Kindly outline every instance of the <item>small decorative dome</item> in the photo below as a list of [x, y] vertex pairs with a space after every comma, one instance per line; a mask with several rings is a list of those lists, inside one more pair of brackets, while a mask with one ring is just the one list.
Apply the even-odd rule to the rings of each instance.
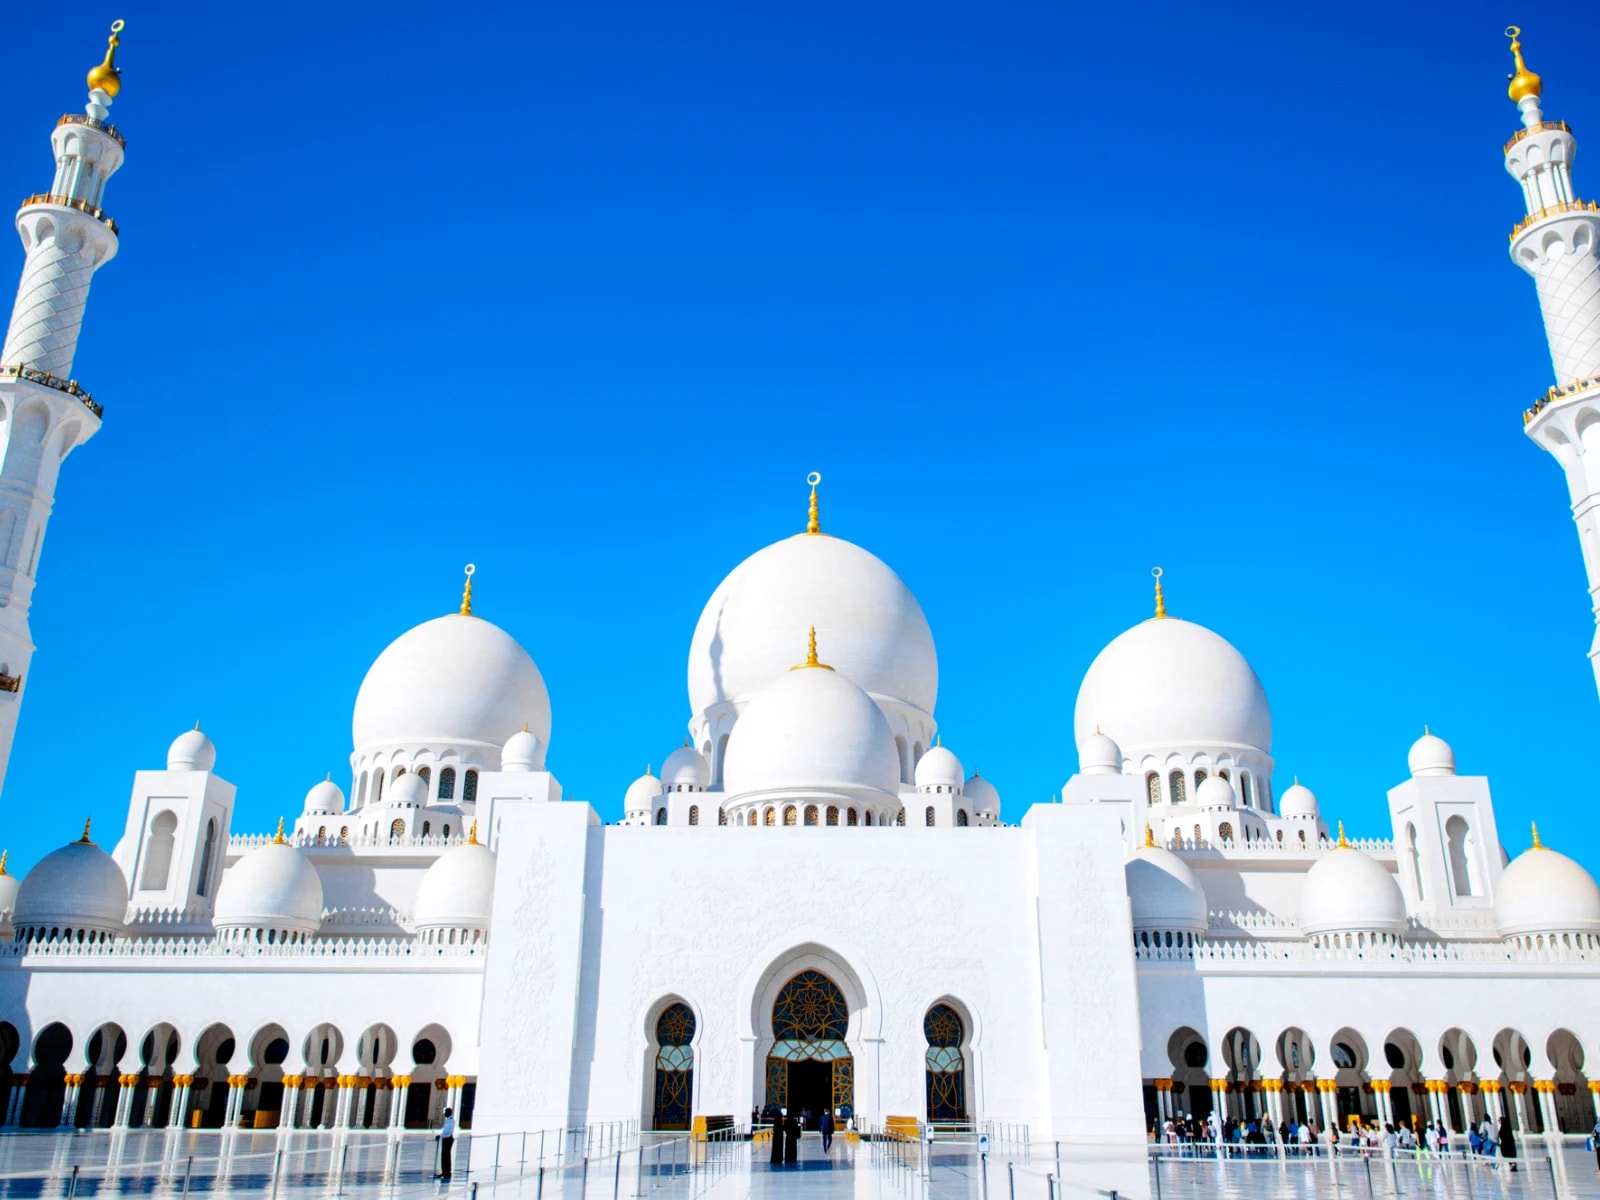
[[323, 890], [318, 873], [301, 851], [283, 841], [283, 827], [280, 821], [277, 840], [249, 852], [225, 872], [217, 892], [212, 921], [220, 936], [261, 932], [260, 942], [298, 941], [319, 931], [323, 908]]
[[429, 782], [419, 774], [412, 772], [406, 772], [393, 781], [384, 795], [383, 803], [392, 807], [422, 807], [427, 805], [429, 797]]
[[12, 922], [18, 931], [30, 930], [38, 941], [49, 938], [54, 930], [60, 929], [59, 937], [80, 940], [104, 940], [123, 932], [129, 895], [126, 879], [113, 858], [89, 839], [89, 827], [86, 823], [83, 837], [45, 856], [27, 873], [17, 892]]
[[327, 780], [318, 783], [309, 790], [305, 798], [303, 812], [307, 815], [334, 814], [344, 811], [345, 796], [339, 786], [331, 783], [331, 774]]
[[1122, 773], [1123, 755], [1117, 743], [1096, 726], [1094, 733], [1079, 744], [1080, 773], [1098, 775]]
[[538, 737], [530, 731], [526, 723], [524, 727], [505, 742], [501, 755], [501, 770], [509, 772], [531, 772], [541, 769], [544, 758], [542, 745]]
[[966, 780], [963, 786], [963, 794], [973, 805], [977, 813], [998, 815], [1000, 804], [1000, 797], [997, 790], [990, 782], [975, 771], [973, 775]]
[[1541, 844], [1535, 827], [1533, 847], [1517, 857], [1501, 874], [1495, 904], [1497, 923], [1503, 936], [1572, 934], [1593, 936], [1600, 935], [1600, 887], [1583, 867], [1570, 858]]
[[1425, 728], [1425, 734], [1413, 744], [1408, 754], [1409, 771], [1413, 777], [1455, 775], [1456, 768], [1453, 750], [1444, 740], [1432, 734]]
[[1345, 843], [1341, 827], [1340, 845], [1320, 859], [1307, 873], [1301, 888], [1299, 922], [1302, 932], [1311, 937], [1336, 933], [1370, 934], [1397, 937], [1405, 932], [1408, 922], [1404, 897], [1393, 875], [1378, 861]]
[[1236, 807], [1237, 801], [1231, 783], [1220, 776], [1213, 774], [1201, 781], [1195, 791], [1195, 801], [1200, 808], [1213, 810], [1230, 809]]
[[0, 927], [10, 928], [20, 885], [20, 880], [6, 870], [8, 851], [0, 852]]
[[1308, 819], [1315, 820], [1319, 817], [1319, 805], [1314, 793], [1308, 788], [1299, 784], [1297, 777], [1293, 784], [1279, 797], [1278, 806], [1279, 815], [1286, 818]]
[[648, 815], [663, 791], [662, 781], [655, 776], [647, 769], [646, 773], [634, 781], [627, 789], [624, 800], [625, 813], [629, 816]]
[[214, 769], [216, 758], [215, 748], [210, 738], [201, 732], [198, 721], [193, 730], [185, 731], [169, 747], [166, 769], [174, 771], [210, 771]]
[[481, 940], [489, 930], [492, 909], [497, 855], [478, 841], [475, 823], [468, 840], [443, 854], [429, 867], [419, 885], [413, 909], [413, 923], [420, 939], [426, 943], [469, 944]]
[[959, 793], [963, 790], [965, 773], [961, 763], [955, 755], [940, 743], [926, 751], [915, 767], [914, 776], [915, 785], [919, 790], [942, 789], [946, 791]]
[[1139, 849], [1124, 867], [1134, 931], [1154, 930], [1204, 935], [1208, 924], [1208, 906], [1204, 892], [1193, 871], [1176, 854], [1150, 843], [1152, 839], [1147, 836], [1147, 844]]
[[683, 790], [698, 791], [703, 790], [709, 785], [710, 773], [706, 761], [699, 751], [687, 742], [667, 756], [661, 775], [661, 781], [668, 790]]

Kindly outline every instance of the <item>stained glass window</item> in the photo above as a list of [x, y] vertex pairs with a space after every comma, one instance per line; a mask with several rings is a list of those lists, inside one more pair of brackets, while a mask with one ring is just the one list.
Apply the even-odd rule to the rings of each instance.
[[1225, 842], [1231, 841], [1234, 835], [1234, 831], [1230, 822], [1222, 822], [1219, 827], [1219, 839]]
[[699, 822], [699, 805], [691, 805], [689, 809], [689, 825], [694, 826], [698, 826]]
[[468, 769], [465, 774], [462, 799], [463, 803], [474, 803], [477, 797], [478, 773], [475, 769]]
[[691, 1120], [693, 1056], [692, 1043], [696, 1025], [692, 1010], [685, 1003], [678, 1002], [668, 1005], [657, 1020], [656, 1035], [658, 1044], [653, 1128], [660, 1130], [681, 1130], [689, 1128]]
[[814, 805], [808, 805], [805, 810], [804, 815], [804, 824], [807, 826], [816, 826], [818, 823], [818, 808]]
[[857, 810], [852, 807], [847, 810], [847, 826], [853, 827], [858, 826], [859, 819]]
[[925, 825], [932, 828], [935, 824], [935, 810], [933, 806], [927, 806], [925, 809]]
[[769, 807], [765, 810], [764, 817], [764, 825], [769, 826], [774, 826], [776, 822], [775, 808]]
[[455, 792], [456, 772], [453, 767], [444, 767], [440, 773], [438, 798], [442, 800], [453, 799]]
[[1181, 804], [1186, 802], [1186, 782], [1182, 770], [1173, 770], [1169, 776], [1169, 789], [1172, 803]]
[[786, 826], [796, 826], [798, 819], [798, 811], [795, 805], [787, 805], [783, 811], [783, 824]]
[[969, 826], [969, 819], [966, 810], [959, 809], [956, 815], [956, 823], [958, 827], [965, 827]]
[[929, 1046], [926, 1055], [926, 1085], [927, 1117], [930, 1122], [950, 1122], [966, 1120], [964, 1089], [964, 1061], [960, 1047], [964, 1031], [960, 1017], [949, 1005], [939, 1004], [929, 1010], [924, 1019], [924, 1034]]
[[828, 806], [826, 813], [826, 824], [829, 826], [837, 826], [839, 823], [839, 810], [837, 806]]
[[1197, 787], [1202, 782], [1208, 777], [1208, 772], [1203, 768], [1195, 770], [1194, 777], [1194, 781]]
[[418, 776], [425, 782], [431, 782], [431, 768], [425, 765], [417, 769]]
[[896, 815], [896, 825], [903, 827], [905, 824], [905, 811], [903, 807]]
[[848, 1011], [843, 994], [835, 983], [820, 971], [808, 969], [796, 975], [783, 986], [775, 1000], [773, 1012], [774, 1038], [798, 1040], [843, 1040], [848, 1024]]
[[1152, 771], [1147, 773], [1146, 778], [1147, 800], [1149, 804], [1153, 805], [1161, 803], [1161, 792], [1160, 777], [1157, 772]]

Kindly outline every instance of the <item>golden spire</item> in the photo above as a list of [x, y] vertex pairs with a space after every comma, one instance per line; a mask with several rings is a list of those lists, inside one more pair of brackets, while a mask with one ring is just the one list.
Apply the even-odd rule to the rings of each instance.
[[[1531, 823], [1532, 841], [1532, 849], [1546, 849], [1540, 839], [1536, 823]], [[0, 873], [3, 873], [3, 857], [0, 857]]]
[[811, 488], [806, 531], [806, 535], [816, 535], [821, 533], [820, 524], [817, 491], [817, 486], [821, 481], [821, 473], [813, 471], [807, 477], [807, 481]]
[[1541, 96], [1542, 82], [1540, 76], [1530, 70], [1524, 62], [1520, 40], [1520, 27], [1513, 25], [1505, 28], [1505, 35], [1511, 39], [1510, 48], [1513, 55], [1516, 71], [1510, 78], [1508, 94], [1512, 102], [1519, 102], [1528, 96], [1537, 97]]
[[465, 568], [465, 580], [464, 587], [459, 615], [472, 616], [472, 577], [475, 572], [475, 565], [468, 563]]
[[0, 876], [7, 875], [6, 869], [9, 851], [8, 850], [0, 851]]
[[82, 836], [79, 841], [79, 844], [92, 844], [90, 834], [92, 818], [86, 818]]
[[833, 671], [832, 667], [819, 661], [818, 657], [816, 633], [814, 625], [808, 628], [808, 651], [806, 661], [791, 668], [791, 671], [809, 668], [819, 668], [824, 670]]
[[1155, 581], [1155, 617], [1159, 619], [1167, 617], [1161, 580], [1163, 573], [1162, 568], [1158, 566], [1151, 569], [1151, 574]]
[[112, 23], [108, 46], [103, 62], [90, 70], [86, 80], [89, 90], [101, 90], [109, 97], [115, 98], [120, 90], [120, 71], [114, 64], [115, 52], [120, 43], [120, 33], [124, 27], [124, 20], [118, 19]]
[[1346, 837], [1344, 827], [1341, 820], [1338, 824], [1337, 844], [1338, 848], [1347, 849], [1352, 847]]
[[1143, 845], [1147, 848], [1154, 848], [1155, 844], [1152, 827], [1149, 822], [1146, 822], [1144, 828], [1145, 840]]
[[468, 842], [469, 845], [478, 845], [477, 832], [477, 820], [474, 819], [470, 828]]
[[278, 820], [277, 828], [275, 836], [273, 840], [275, 844], [281, 845], [285, 843], [284, 822], [284, 818], [280, 816]]

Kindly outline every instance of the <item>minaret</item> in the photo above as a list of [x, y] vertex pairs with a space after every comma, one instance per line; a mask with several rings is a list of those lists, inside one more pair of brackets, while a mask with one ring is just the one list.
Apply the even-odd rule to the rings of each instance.
[[123, 22], [115, 21], [104, 60], [89, 72], [86, 113], [63, 115], [51, 137], [57, 172], [50, 190], [24, 199], [15, 222], [26, 256], [15, 305], [0, 354], [0, 786], [8, 764], [33, 648], [28, 617], [45, 527], [51, 511], [59, 466], [69, 451], [99, 431], [101, 409], [72, 377], [72, 365], [93, 273], [118, 252], [117, 228], [101, 207], [106, 180], [123, 164], [124, 138], [106, 119], [121, 82], [114, 59]]
[[1555, 376], [1554, 386], [1524, 413], [1525, 431], [1536, 443], [1556, 457], [1566, 475], [1598, 629], [1589, 654], [1600, 687], [1600, 255], [1600, 205], [1576, 199], [1570, 175], [1577, 145], [1566, 122], [1545, 121], [1540, 106], [1542, 82], [1524, 63], [1519, 28], [1507, 28], [1515, 69], [1507, 94], [1521, 109], [1523, 126], [1504, 147], [1506, 169], [1523, 187], [1527, 214], [1509, 235], [1512, 260], [1535, 279]]

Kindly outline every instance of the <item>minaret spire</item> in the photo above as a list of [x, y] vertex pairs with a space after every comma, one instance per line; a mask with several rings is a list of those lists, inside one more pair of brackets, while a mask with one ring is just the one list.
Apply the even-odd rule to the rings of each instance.
[[1600, 688], [1600, 454], [1589, 452], [1594, 445], [1593, 425], [1600, 420], [1600, 229], [1600, 206], [1577, 197], [1571, 177], [1576, 141], [1566, 122], [1545, 120], [1541, 107], [1543, 81], [1525, 63], [1519, 27], [1507, 27], [1514, 67], [1507, 93], [1520, 109], [1523, 127], [1504, 145], [1506, 169], [1522, 186], [1526, 214], [1509, 235], [1512, 261], [1534, 278], [1556, 382], [1523, 416], [1526, 434], [1558, 460], [1566, 475], [1597, 627], [1590, 651], [1591, 664]]
[[0, 784], [5, 776], [34, 645], [28, 619], [47, 521], [54, 505], [57, 478], [64, 456], [100, 430], [101, 409], [73, 376], [73, 364], [93, 275], [116, 255], [119, 246], [117, 226], [103, 208], [106, 183], [123, 163], [125, 139], [106, 119], [122, 84], [115, 58], [124, 22], [113, 23], [104, 59], [87, 73], [88, 101], [84, 113], [61, 116], [51, 138], [56, 173], [49, 187], [24, 199], [15, 222], [26, 252], [20, 284], [0, 352], [0, 410], [10, 417], [0, 432]]
[[807, 477], [807, 481], [811, 488], [809, 502], [807, 526], [805, 532], [809, 535], [816, 535], [821, 533], [819, 513], [817, 487], [822, 478], [819, 472], [812, 471]]
[[466, 616], [472, 616], [472, 577], [475, 573], [475, 565], [468, 563], [464, 569], [465, 579], [461, 605], [459, 611], [459, 615]]
[[1154, 587], [1155, 609], [1154, 614], [1155, 618], [1162, 619], [1167, 617], [1161, 580], [1164, 573], [1162, 567], [1152, 567], [1151, 574], [1155, 582]]

